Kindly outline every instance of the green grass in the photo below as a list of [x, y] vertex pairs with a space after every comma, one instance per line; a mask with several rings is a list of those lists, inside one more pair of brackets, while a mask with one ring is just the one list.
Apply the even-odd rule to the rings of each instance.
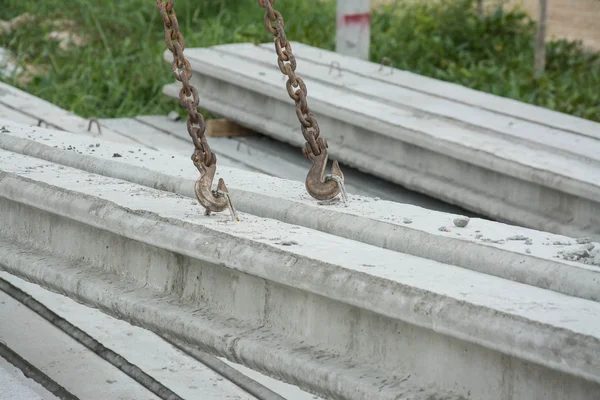
[[[164, 114], [178, 106], [161, 93], [162, 86], [173, 81], [169, 65], [161, 60], [165, 48], [162, 22], [153, 0], [128, 0], [105, 2], [86, 0], [4, 0], [3, 20], [28, 12], [39, 18], [37, 22], [0, 37], [0, 46], [10, 49], [18, 58], [19, 63], [50, 66], [47, 73], [22, 86], [14, 76], [5, 81], [84, 117], [125, 117], [143, 114]], [[401, 5], [384, 7], [373, 14], [371, 59], [391, 58], [395, 67], [500, 95], [513, 98], [600, 122], [600, 55], [583, 50], [578, 42], [556, 41], [548, 43], [548, 71], [538, 79], [533, 78], [533, 41], [535, 26], [528, 16], [520, 11], [498, 12], [479, 22], [469, 0], [445, 0], [442, 4], [397, 2]], [[263, 25], [263, 11], [254, 0], [176, 0], [176, 10], [187, 48], [237, 42], [267, 42], [271, 40]], [[324, 3], [319, 0], [278, 0], [275, 6], [284, 16], [288, 38], [327, 49], [334, 49], [335, 21], [335, 1]], [[54, 41], [43, 39], [52, 28], [48, 22], [54, 18], [74, 20], [77, 31], [88, 39], [88, 45], [65, 52]], [[301, 75], [302, 64], [297, 68]]]

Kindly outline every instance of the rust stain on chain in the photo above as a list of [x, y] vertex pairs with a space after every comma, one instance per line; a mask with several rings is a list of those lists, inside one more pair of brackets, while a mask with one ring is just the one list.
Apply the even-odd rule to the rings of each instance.
[[330, 200], [336, 197], [341, 191], [345, 201], [343, 182], [343, 175], [337, 162], [334, 162], [332, 173], [328, 175], [324, 175], [328, 158], [327, 143], [324, 138], [320, 137], [320, 131], [319, 126], [307, 103], [307, 89], [305, 83], [295, 72], [297, 63], [284, 29], [284, 21], [280, 13], [272, 7], [275, 0], [258, 0], [259, 6], [265, 9], [264, 23], [266, 28], [273, 36], [278, 60], [278, 65], [282, 73], [288, 77], [286, 84], [288, 94], [296, 103], [296, 113], [301, 126], [301, 131], [306, 141], [305, 148], [303, 149], [304, 155], [314, 163], [307, 176], [305, 184], [308, 192], [313, 198], [320, 200]]
[[200, 203], [206, 210], [206, 216], [213, 212], [219, 212], [229, 208], [233, 220], [239, 220], [231, 202], [224, 180], [220, 178], [217, 190], [212, 191], [212, 185], [216, 169], [217, 156], [211, 150], [205, 135], [206, 126], [203, 116], [198, 112], [199, 98], [197, 90], [189, 82], [192, 75], [192, 69], [190, 63], [183, 55], [184, 47], [184, 38], [179, 30], [179, 26], [174, 7], [174, 0], [156, 0], [156, 5], [164, 22], [165, 40], [168, 48], [173, 55], [172, 70], [175, 79], [183, 84], [179, 94], [179, 101], [181, 106], [188, 111], [187, 130], [192, 139], [195, 149], [191, 157], [192, 161], [201, 174], [195, 185], [195, 193]]

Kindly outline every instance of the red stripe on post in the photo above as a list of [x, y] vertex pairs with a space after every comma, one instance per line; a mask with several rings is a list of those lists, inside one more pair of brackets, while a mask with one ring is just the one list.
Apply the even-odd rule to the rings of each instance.
[[343, 16], [343, 18], [344, 24], [348, 25], [352, 25], [359, 24], [357, 25], [369, 24], [370, 22], [370, 14], [368, 11], [367, 13], [355, 14], [348, 14]]

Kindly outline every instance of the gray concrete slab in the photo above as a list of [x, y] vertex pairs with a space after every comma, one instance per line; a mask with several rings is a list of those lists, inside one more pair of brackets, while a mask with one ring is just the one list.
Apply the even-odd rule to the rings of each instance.
[[[580, 120], [581, 131], [559, 127], [557, 112], [551, 115], [552, 124], [542, 124], [523, 117], [479, 108], [472, 105], [372, 78], [344, 67], [341, 75], [331, 71], [317, 59], [306, 56], [299, 72], [310, 88], [309, 101], [329, 145], [331, 156], [383, 178], [495, 219], [573, 236], [600, 234], [600, 177], [600, 140], [589, 129], [600, 125]], [[194, 69], [193, 83], [201, 92], [201, 107], [281, 140], [301, 146], [304, 140], [299, 133], [294, 109], [285, 89], [285, 82], [274, 60], [263, 47], [237, 44], [204, 49], [185, 49]], [[234, 66], [239, 57], [244, 58], [245, 68], [239, 71]], [[165, 92], [172, 97], [173, 87], [165, 87]]]
[[[565, 131], [581, 134], [593, 138], [600, 139], [600, 133], [596, 122], [591, 121], [530, 104], [468, 88], [451, 82], [442, 81], [407, 71], [387, 67], [382, 68], [381, 64], [344, 57], [337, 53], [309, 46], [299, 42], [291, 42], [296, 58], [302, 61], [306, 60], [330, 67], [332, 63], [338, 63], [343, 72], [351, 71], [364, 77], [376, 80], [399, 87], [434, 96], [440, 99], [446, 99], [502, 115]], [[272, 43], [260, 44], [261, 47], [272, 50]]]
[[[177, 130], [178, 135], [172, 133], [163, 129], [157, 129], [157, 125], [149, 122], [157, 120], [173, 122], [166, 117], [146, 116], [130, 118], [101, 119], [100, 122], [114, 131], [134, 140], [142, 146], [165, 152], [182, 156], [190, 157], [193, 152], [193, 145], [184, 123], [184, 127], [183, 131]], [[230, 156], [230, 147], [217, 146], [222, 142], [217, 141], [216, 146], [210, 146], [218, 156], [220, 165], [243, 169], [249, 171], [258, 172], [256, 169]], [[215, 140], [211, 140], [211, 145], [215, 144]]]
[[[23, 280], [5, 272], [0, 272], [0, 277], [27, 293], [53, 311], [87, 333], [143, 370], [155, 379], [185, 399], [194, 399], [198, 398], [251, 400], [256, 399], [240, 388], [195, 359], [172, 346], [152, 332], [112, 317], [94, 308], [90, 308], [67, 297], [47, 290], [37, 285]], [[314, 400], [319, 398], [295, 387], [275, 380], [243, 366], [222, 359], [229, 365], [254, 379], [289, 400]]]
[[600, 387], [600, 304], [427, 259], [397, 252], [274, 220], [241, 213], [242, 223], [231, 222], [226, 215], [206, 216], [185, 197], [2, 150], [0, 154], [0, 216], [11, 229], [2, 231], [0, 262], [2, 268], [142, 326], [206, 346], [219, 355], [331, 397], [396, 399], [467, 398], [496, 400], [505, 398], [594, 399]]
[[[265, 136], [253, 136], [255, 137], [209, 138], [211, 149], [218, 154], [221, 165], [239, 168], [252, 172], [258, 172], [280, 178], [304, 182], [311, 162], [304, 157], [301, 148], [277, 141]], [[478, 216], [461, 208], [409, 190], [397, 185], [362, 172], [354, 168], [342, 164], [346, 183], [346, 188], [349, 193], [416, 205], [426, 208], [440, 211], [465, 214], [473, 217]], [[187, 132], [186, 123], [182, 121], [174, 122], [163, 116], [141, 116], [135, 118], [149, 125], [183, 139], [189, 136]], [[223, 153], [237, 161], [241, 166], [231, 164], [228, 159], [221, 162]]]
[[[17, 112], [20, 119], [26, 118], [33, 119], [42, 126], [47, 126], [66, 131], [73, 132], [88, 136], [100, 136], [97, 126], [93, 124], [88, 131], [89, 124], [89, 120], [80, 117], [53, 104], [0, 81], [0, 106], [13, 110], [9, 118], [15, 118], [14, 112]], [[123, 135], [115, 133], [109, 129], [101, 127], [101, 135], [104, 139], [127, 144], [135, 144], [136, 142]]]
[[4, 292], [0, 292], [0, 320], [11, 322], [0, 324], [0, 336], [7, 346], [24, 358], [77, 397], [93, 400], [118, 399], [156, 400], [160, 399], [145, 388], [80, 344]]
[[53, 395], [40, 385], [31, 379], [27, 378], [22, 372], [0, 356], [0, 400], [57, 400], [58, 398]]
[[[461, 215], [444, 213], [404, 204], [351, 195], [349, 206], [320, 204], [306, 194], [302, 183], [242, 171], [221, 166], [216, 174], [225, 179], [238, 209], [265, 218], [271, 218], [387, 249], [433, 260], [595, 301], [599, 300], [599, 260], [594, 255], [600, 244], [592, 243], [596, 248], [589, 252], [580, 249], [591, 241], [585, 238], [574, 238], [472, 218], [466, 228], [455, 227], [453, 220]], [[50, 130], [30, 128], [16, 124], [8, 124], [8, 132], [0, 133], [0, 148], [81, 169], [89, 172], [122, 179], [185, 196], [193, 203], [193, 184], [198, 174], [188, 158], [147, 150], [145, 155], [143, 150], [105, 141], [98, 147], [89, 147], [95, 140], [63, 132], [60, 137]]]

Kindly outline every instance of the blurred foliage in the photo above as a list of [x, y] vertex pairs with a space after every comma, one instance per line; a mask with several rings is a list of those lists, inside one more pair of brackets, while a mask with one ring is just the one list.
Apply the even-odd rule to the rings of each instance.
[[[520, 8], [506, 11], [500, 8], [480, 21], [471, 0], [439, 0], [434, 2], [422, 1], [399, 1], [373, 10], [371, 58], [374, 62], [388, 56], [395, 67], [594, 120], [600, 121], [600, 55], [584, 50], [582, 43], [557, 40], [548, 43], [547, 72], [535, 80], [533, 72], [533, 50], [535, 23]], [[27, 12], [37, 18], [35, 22], [0, 36], [0, 46], [11, 50], [21, 66], [46, 66], [47, 72], [26, 83], [14, 76], [3, 79], [9, 83], [85, 117], [121, 117], [145, 114], [164, 114], [176, 105], [161, 92], [162, 85], [174, 81], [168, 64], [161, 59], [165, 48], [162, 20], [152, 0], [132, 0], [111, 2], [47, 0], [3, 0], [3, 19], [7, 20]], [[263, 11], [254, 0], [178, 0], [175, 7], [187, 47], [202, 47], [235, 42], [265, 43], [272, 40], [263, 25]], [[335, 1], [304, 0], [300, 1], [277, 1], [276, 6], [285, 19], [288, 38], [333, 51], [335, 36]], [[87, 39], [86, 46], [62, 50], [54, 40], [47, 39], [46, 35], [57, 27], [51, 21], [73, 21], [72, 30]]]

